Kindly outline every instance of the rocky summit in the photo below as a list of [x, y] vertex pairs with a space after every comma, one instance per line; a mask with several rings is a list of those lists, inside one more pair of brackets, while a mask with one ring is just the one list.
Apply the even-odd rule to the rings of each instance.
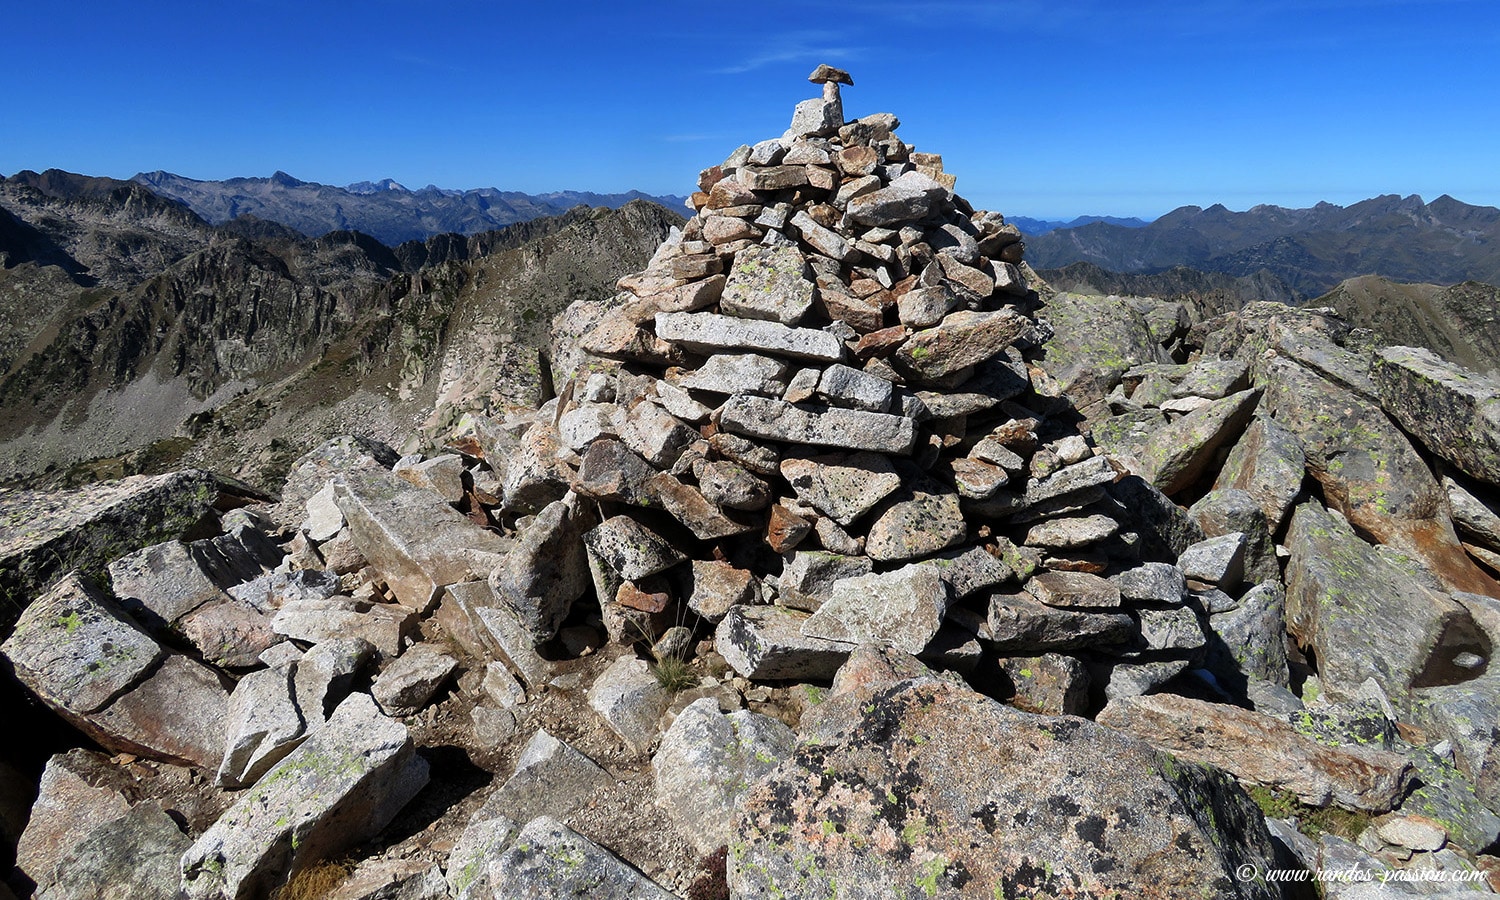
[[1500, 674], [1488, 671], [1500, 632], [1500, 383], [1420, 350], [1384, 346], [1331, 311], [1261, 303], [1205, 321], [1177, 302], [1054, 291], [1025, 264], [1020, 231], [963, 199], [941, 157], [904, 143], [895, 115], [844, 116], [848, 72], [820, 65], [783, 135], [744, 146], [700, 175], [691, 217], [609, 301], [577, 301], [553, 321], [557, 396], [498, 418], [476, 403], [430, 452], [402, 456], [364, 435], [332, 439], [295, 462], [276, 499], [202, 471], [60, 493], [0, 493], [8, 700], [38, 738], [13, 742], [0, 771], [0, 824], [17, 860], [5, 883], [16, 896], [466, 900], [470, 898], [1443, 897], [1500, 891]]

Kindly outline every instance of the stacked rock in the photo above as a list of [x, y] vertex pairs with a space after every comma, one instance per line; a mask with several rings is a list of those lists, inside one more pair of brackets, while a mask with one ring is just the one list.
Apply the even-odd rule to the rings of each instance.
[[620, 280], [625, 296], [583, 340], [589, 354], [617, 362], [580, 375], [557, 408], [556, 441], [577, 455], [571, 490], [600, 503], [600, 522], [583, 536], [606, 624], [614, 638], [653, 636], [685, 616], [678, 603], [717, 625], [717, 648], [740, 674], [754, 678], [827, 678], [858, 642], [890, 643], [950, 667], [972, 670], [981, 657], [980, 637], [1007, 654], [1095, 646], [1130, 647], [1140, 623], [1123, 609], [1120, 588], [1101, 575], [1138, 565], [1138, 538], [1120, 529], [1124, 511], [1104, 491], [1121, 472], [1072, 427], [1038, 413], [1056, 402], [1032, 393], [1026, 354], [1049, 335], [1033, 316], [1018, 229], [958, 197], [938, 155], [917, 152], [896, 135], [897, 118], [881, 113], [844, 123], [838, 85], [853, 84], [847, 73], [823, 65], [811, 77], [825, 96], [801, 103], [786, 135], [736, 150], [723, 164], [702, 172], [694, 217], [659, 250], [645, 271]]

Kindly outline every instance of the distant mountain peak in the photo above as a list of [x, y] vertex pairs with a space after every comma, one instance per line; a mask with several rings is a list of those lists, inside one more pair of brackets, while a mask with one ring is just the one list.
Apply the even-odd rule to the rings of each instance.
[[386, 191], [409, 192], [408, 188], [390, 178], [386, 178], [376, 182], [364, 181], [357, 182], [347, 185], [344, 189], [351, 193], [363, 195], [368, 195]]

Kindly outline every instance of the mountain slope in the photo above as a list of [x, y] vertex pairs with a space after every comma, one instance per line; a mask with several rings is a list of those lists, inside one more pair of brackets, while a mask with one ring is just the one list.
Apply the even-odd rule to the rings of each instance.
[[1264, 271], [1244, 276], [1233, 276], [1215, 272], [1205, 272], [1178, 266], [1153, 274], [1135, 274], [1111, 272], [1087, 262], [1078, 262], [1059, 269], [1038, 270], [1038, 274], [1057, 290], [1084, 293], [1148, 297], [1188, 303], [1201, 319], [1236, 310], [1251, 302], [1262, 301], [1294, 303], [1303, 298], [1279, 277]]
[[210, 223], [220, 224], [248, 214], [284, 225], [310, 236], [337, 230], [357, 230], [390, 245], [446, 233], [475, 234], [540, 217], [560, 215], [578, 205], [615, 208], [641, 198], [675, 210], [683, 208], [683, 197], [654, 197], [637, 192], [609, 194], [569, 191], [536, 195], [486, 188], [463, 191], [444, 190], [431, 186], [412, 191], [388, 179], [377, 183], [361, 182], [343, 188], [298, 180], [280, 171], [268, 178], [235, 178], [222, 181], [200, 181], [161, 171], [139, 174], [132, 179], [162, 196], [180, 201]]
[[[393, 248], [357, 232], [334, 232], [312, 241], [272, 227], [215, 229], [181, 206], [131, 183], [90, 184], [76, 177], [47, 193], [29, 180], [0, 182], [0, 252], [6, 259], [0, 283], [0, 480], [57, 476], [87, 460], [107, 460], [74, 473], [86, 477], [146, 469], [187, 457], [207, 462], [268, 485], [280, 477], [276, 469], [333, 429], [397, 439], [434, 420], [456, 415], [440, 398], [476, 397], [493, 406], [538, 402], [545, 386], [540, 359], [546, 322], [573, 300], [608, 298], [618, 273], [639, 267], [679, 217], [639, 200], [616, 210], [579, 208], [562, 216], [471, 237], [445, 235]], [[98, 260], [112, 242], [126, 250], [112, 266]]]
[[1398, 280], [1447, 284], [1470, 280], [1500, 283], [1500, 208], [1470, 206], [1445, 195], [1428, 204], [1419, 197], [1386, 195], [1345, 207], [1324, 203], [1305, 210], [1260, 205], [1244, 212], [1233, 212], [1222, 206], [1180, 208], [1143, 227], [1129, 228], [1103, 223], [1052, 231], [1028, 240], [1027, 256], [1037, 268], [1058, 268], [1083, 260], [1111, 271], [1129, 273], [1156, 273], [1176, 265], [1237, 276], [1251, 275], [1263, 269], [1283, 280], [1308, 297], [1323, 293], [1345, 279], [1371, 273]]
[[1500, 364], [1500, 287], [1470, 281], [1447, 287], [1429, 284], [1405, 284], [1370, 275], [1344, 281], [1332, 291], [1308, 304], [1335, 308], [1352, 325], [1373, 331], [1378, 344], [1425, 347], [1454, 363], [1478, 371], [1495, 371]]

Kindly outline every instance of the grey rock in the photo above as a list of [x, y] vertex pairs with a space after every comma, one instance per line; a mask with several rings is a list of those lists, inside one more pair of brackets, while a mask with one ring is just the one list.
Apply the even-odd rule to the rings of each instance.
[[418, 645], [391, 662], [375, 679], [370, 692], [383, 712], [390, 717], [409, 716], [419, 712], [442, 687], [458, 668], [457, 659], [429, 645]]
[[18, 599], [0, 612], [0, 624], [11, 626], [24, 605], [74, 568], [98, 572], [126, 552], [167, 540], [178, 539], [202, 523], [222, 497], [229, 506], [236, 495], [254, 495], [252, 490], [204, 471], [190, 470], [158, 476], [133, 476], [120, 481], [91, 485], [87, 489], [62, 492], [13, 490], [0, 497], [0, 592]]
[[360, 863], [348, 877], [325, 896], [324, 900], [449, 900], [448, 888], [441, 870], [435, 865], [416, 859], [385, 858], [375, 857]]
[[1369, 373], [1378, 391], [1382, 407], [1407, 433], [1415, 436], [1431, 451], [1470, 476], [1491, 485], [1500, 486], [1500, 380], [1451, 364], [1425, 348], [1387, 347], [1376, 351]]
[[765, 606], [737, 606], [730, 609], [715, 630], [715, 649], [741, 677], [759, 680], [795, 679], [802, 680], [821, 680], [830, 678], [847, 657], [852, 648], [850, 644], [810, 637], [801, 632], [808, 615], [780, 607]]
[[735, 605], [755, 603], [759, 595], [758, 582], [750, 571], [736, 567], [726, 562], [711, 560], [694, 560], [691, 564], [691, 584], [685, 593], [688, 607], [695, 613], [711, 622], [718, 623]]
[[69, 849], [78, 845], [103, 823], [118, 820], [129, 812], [130, 806], [122, 789], [99, 776], [112, 768], [105, 757], [81, 748], [52, 756], [47, 762], [15, 851], [16, 868], [43, 889], [55, 879], [58, 861]]
[[674, 464], [690, 444], [699, 438], [699, 434], [651, 400], [643, 399], [628, 406], [618, 405], [611, 416], [611, 423], [625, 445], [656, 468], [668, 468]]
[[1140, 639], [1131, 649], [1149, 651], [1191, 651], [1204, 647], [1208, 642], [1196, 611], [1186, 607], [1178, 607], [1170, 609], [1141, 608], [1134, 613], [1139, 624]]
[[130, 621], [76, 572], [65, 577], [23, 611], [10, 637], [0, 647], [20, 681], [50, 705], [78, 717], [98, 712], [141, 680], [165, 654], [165, 650]]
[[919, 381], [934, 382], [956, 375], [967, 367], [979, 364], [996, 356], [1031, 327], [1031, 321], [1010, 308], [985, 312], [962, 310], [951, 313], [935, 326], [915, 332], [898, 348], [893, 358], [898, 366]]
[[843, 526], [850, 525], [899, 488], [901, 480], [888, 457], [874, 452], [862, 452], [851, 454], [828, 454], [812, 456], [788, 456], [781, 461], [780, 472], [791, 486], [799, 500], [812, 506]]
[[730, 841], [734, 808], [753, 786], [793, 753], [797, 737], [782, 722], [745, 710], [724, 714], [714, 699], [705, 697], [690, 704], [677, 715], [652, 759], [656, 797], [683, 834], [700, 853], [707, 854]]
[[943, 185], [922, 173], [908, 172], [893, 180], [888, 186], [850, 200], [846, 209], [846, 220], [859, 225], [878, 227], [897, 225], [922, 219], [938, 211], [948, 202], [949, 192]]
[[181, 859], [182, 887], [193, 900], [220, 900], [266, 893], [295, 869], [340, 852], [378, 833], [427, 782], [427, 763], [416, 755], [407, 728], [381, 715], [369, 695], [355, 694], [341, 704], [327, 725], [264, 776], [194, 843]]
[[992, 589], [1016, 577], [1016, 572], [1002, 556], [1000, 548], [996, 546], [993, 552], [985, 546], [975, 546], [963, 550], [953, 551], [938, 555], [929, 561], [936, 569], [955, 600], [961, 600]]
[[449, 855], [446, 870], [445, 896], [450, 896], [456, 900], [478, 900], [493, 896], [493, 887], [490, 876], [490, 861], [508, 848], [521, 828], [515, 821], [492, 808], [493, 796], [472, 815]]
[[143, 800], [118, 820], [104, 821], [79, 843], [66, 849], [56, 861], [56, 879], [36, 893], [37, 900], [100, 900], [104, 898], [155, 897], [165, 898], [177, 896], [179, 885], [178, 861], [192, 843], [156, 800]]
[[798, 232], [806, 243], [823, 256], [845, 262], [852, 260], [859, 253], [850, 242], [836, 232], [819, 224], [804, 210], [800, 210], [791, 218], [791, 224]]
[[[700, 540], [715, 540], [755, 530], [755, 523], [747, 517], [733, 519], [716, 503], [711, 501], [697, 488], [683, 483], [670, 474], [664, 472], [653, 476], [649, 483], [651, 494], [676, 521], [686, 527]], [[749, 501], [749, 496], [744, 492], [726, 497], [743, 503]], [[721, 488], [729, 489], [735, 486], [731, 483], [715, 485]], [[764, 501], [769, 502], [768, 491]]]
[[399, 461], [391, 472], [416, 485], [435, 493], [446, 502], [452, 504], [460, 502], [465, 494], [464, 479], [464, 466], [461, 458], [456, 454], [441, 454], [430, 459], [417, 461], [412, 464], [403, 466]]
[[835, 587], [842, 581], [871, 574], [874, 562], [865, 556], [851, 556], [825, 551], [796, 551], [785, 564], [778, 585], [781, 604], [806, 611], [815, 611], [829, 600]]
[[1044, 715], [1084, 715], [1087, 711], [1089, 696], [1089, 674], [1086, 666], [1077, 658], [1049, 652], [1040, 656], [1000, 658], [996, 663], [1010, 685], [1007, 695], [1000, 698], [1019, 709]]
[[1093, 612], [1054, 608], [1038, 602], [1028, 594], [1006, 594], [997, 592], [991, 596], [988, 614], [988, 641], [1002, 656], [1122, 644], [1135, 633], [1136, 625], [1130, 615], [1120, 612]]
[[1026, 545], [1058, 550], [1074, 549], [1095, 544], [1114, 535], [1119, 529], [1118, 523], [1108, 516], [1096, 514], [1084, 517], [1063, 517], [1039, 523], [1028, 530], [1025, 540]]
[[1040, 573], [1028, 580], [1025, 585], [1027, 592], [1037, 600], [1051, 607], [1067, 609], [1118, 609], [1121, 601], [1121, 590], [1109, 580], [1089, 573], [1060, 571]]
[[1432, 734], [1450, 742], [1460, 769], [1467, 775], [1479, 797], [1493, 810], [1500, 811], [1500, 732], [1494, 724], [1500, 717], [1500, 674], [1488, 670], [1481, 676], [1458, 683], [1414, 689], [1411, 702], [1414, 718]]
[[[1129, 514], [1122, 517], [1122, 523], [1140, 537], [1143, 558], [1155, 561], [1175, 561], [1188, 546], [1205, 539], [1202, 529], [1187, 512], [1146, 481], [1136, 476], [1128, 476], [1109, 486], [1109, 495]], [[1087, 465], [1091, 460], [1079, 465]]]
[[305, 504], [306, 516], [301, 529], [314, 541], [323, 542], [333, 538], [345, 525], [344, 517], [335, 500], [333, 483], [331, 479], [324, 487], [308, 498]]
[[1282, 720], [1237, 707], [1166, 694], [1113, 699], [1098, 716], [1099, 723], [1135, 735], [1176, 756], [1226, 769], [1241, 780], [1292, 792], [1306, 805], [1325, 806], [1333, 802], [1346, 808], [1380, 812], [1390, 809], [1403, 794], [1411, 776], [1411, 766], [1401, 754], [1358, 747], [1330, 748], [1301, 736]]
[[611, 730], [621, 737], [629, 749], [636, 754], [645, 754], [657, 736], [657, 724], [670, 702], [670, 695], [658, 682], [650, 667], [644, 660], [631, 656], [623, 656], [612, 663], [598, 678], [588, 692], [589, 704], [601, 717]]
[[943, 551], [962, 542], [968, 532], [957, 493], [906, 463], [897, 469], [902, 478], [902, 488], [884, 499], [871, 514], [873, 518], [866, 541], [866, 554], [878, 562], [895, 562], [917, 559]]
[[1124, 601], [1180, 605], [1187, 593], [1186, 577], [1179, 567], [1170, 563], [1149, 562], [1112, 576], [1110, 580], [1117, 586]]
[[905, 456], [910, 454], [916, 442], [915, 422], [911, 419], [887, 414], [837, 408], [805, 409], [782, 401], [750, 396], [733, 396], [725, 403], [720, 412], [720, 425], [727, 430], [746, 437], [853, 450], [869, 450]]
[[590, 587], [590, 579], [582, 535], [598, 522], [591, 506], [572, 494], [548, 505], [517, 533], [515, 542], [500, 565], [490, 572], [488, 579], [495, 596], [516, 610], [537, 644], [554, 637], [573, 605]]
[[1037, 506], [1046, 502], [1077, 495], [1090, 489], [1113, 483], [1120, 476], [1107, 458], [1102, 456], [1092, 458], [1060, 469], [1044, 478], [1032, 481], [1027, 486], [1023, 501], [1024, 506]]
[[1040, 314], [1051, 324], [1053, 337], [1045, 343], [1045, 357], [1040, 365], [1056, 382], [1056, 390], [1074, 400], [1075, 405], [1091, 419], [1107, 416], [1103, 401], [1120, 382], [1127, 370], [1142, 363], [1169, 362], [1169, 357], [1153, 337], [1145, 320], [1127, 301], [1115, 296], [1103, 297], [1063, 292], [1052, 297]]
[[820, 394], [834, 404], [872, 412], [883, 413], [890, 409], [894, 386], [888, 380], [842, 364], [834, 364], [823, 371], [817, 390]]
[[637, 581], [675, 566], [687, 558], [663, 538], [629, 516], [613, 516], [586, 533], [583, 538], [589, 550], [621, 577], [629, 581]]
[[1238, 532], [1244, 534], [1243, 561], [1243, 579], [1253, 584], [1279, 579], [1281, 572], [1268, 522], [1260, 504], [1246, 491], [1231, 488], [1212, 490], [1190, 508], [1190, 512], [1210, 539]]
[[1306, 455], [1298, 438], [1273, 418], [1258, 416], [1235, 443], [1214, 485], [1215, 489], [1238, 489], [1247, 492], [1260, 504], [1271, 532], [1277, 532], [1289, 514], [1301, 489], [1306, 467]]
[[1442, 484], [1447, 494], [1452, 511], [1454, 524], [1461, 537], [1471, 542], [1492, 550], [1500, 550], [1500, 515], [1491, 504], [1482, 500], [1466, 487], [1448, 476], [1444, 476]]
[[1487, 847], [1500, 837], [1500, 815], [1487, 807], [1477, 794], [1473, 784], [1448, 760], [1435, 754], [1426, 748], [1413, 748], [1406, 752], [1415, 770], [1414, 788], [1401, 802], [1399, 809], [1403, 813], [1425, 817], [1441, 824], [1453, 842], [1466, 849]]
[[776, 322], [742, 319], [710, 313], [659, 313], [656, 317], [657, 336], [695, 352], [709, 354], [725, 351], [761, 353], [791, 358], [836, 363], [843, 358], [843, 343], [832, 333], [806, 328], [793, 328]]
[[496, 792], [488, 806], [515, 820], [528, 821], [540, 815], [568, 816], [586, 804], [613, 783], [613, 778], [590, 758], [539, 728], [528, 743], [517, 762], [514, 772]]
[[297, 705], [310, 730], [320, 727], [351, 692], [355, 681], [366, 665], [376, 654], [377, 648], [370, 642], [357, 636], [334, 637], [319, 642], [297, 660], [293, 677], [293, 687]]
[[926, 328], [936, 325], [947, 315], [959, 306], [959, 298], [955, 293], [942, 286], [914, 288], [901, 295], [897, 303], [898, 319], [902, 324], [912, 328]]
[[182, 617], [203, 605], [224, 598], [224, 585], [220, 585], [205, 568], [205, 562], [189, 545], [179, 541], [168, 541], [136, 551], [110, 563], [109, 569], [112, 592], [124, 609], [148, 626], [169, 627], [176, 624]]
[[700, 489], [709, 501], [727, 509], [754, 511], [763, 509], [771, 503], [771, 492], [766, 482], [731, 460], [713, 460], [695, 468]]
[[500, 554], [509, 549], [509, 541], [477, 525], [432, 494], [386, 473], [353, 473], [336, 485], [336, 496], [358, 548], [403, 604], [421, 613], [431, 609], [444, 586], [488, 575], [485, 554]]
[[561, 440], [556, 428], [548, 422], [536, 422], [524, 432], [518, 445], [503, 457], [504, 461], [503, 493], [505, 509], [523, 514], [536, 513], [550, 503], [562, 498], [568, 489], [571, 473], [560, 460]]
[[466, 628], [472, 636], [472, 653], [480, 658], [503, 660], [534, 690], [540, 690], [554, 675], [553, 666], [536, 651], [531, 634], [518, 615], [509, 605], [498, 602], [488, 584], [479, 581], [449, 587], [447, 597], [453, 602], [453, 612], [458, 621], [458, 632]]
[[[235, 789], [251, 785], [299, 744], [306, 731], [305, 723], [294, 694], [292, 678], [293, 663], [251, 672], [241, 679], [230, 695], [225, 721], [228, 740], [216, 777], [219, 786]], [[317, 714], [320, 725], [323, 711], [319, 708]]]
[[[1048, 894], [1200, 896], [1272, 898], [1280, 892], [1275, 886], [1236, 880], [1239, 865], [1272, 866], [1272, 846], [1258, 809], [1226, 776], [1208, 768], [1176, 764], [1141, 742], [1080, 719], [1040, 717], [1005, 707], [951, 682], [921, 675], [843, 706], [823, 727], [820, 740], [800, 743], [796, 755], [750, 792], [737, 810], [727, 876], [733, 896], [773, 896], [777, 891], [803, 898], [888, 895], [892, 885], [913, 885], [905, 894], [953, 897], [988, 897], [1019, 879]], [[1163, 846], [1178, 847], [1168, 868], [1154, 864]], [[788, 842], [781, 827], [793, 834], [821, 835], [817, 841]], [[1153, 810], [1150, 817], [1122, 816], [1120, 810]], [[912, 789], [911, 785], [942, 785], [942, 790]]]
[[1486, 642], [1467, 609], [1448, 596], [1416, 578], [1365, 543], [1339, 514], [1325, 510], [1314, 500], [1297, 507], [1287, 538], [1288, 549], [1286, 614], [1288, 630], [1301, 646], [1314, 648], [1318, 661], [1319, 677], [1329, 696], [1336, 700], [1351, 699], [1365, 680], [1373, 677], [1398, 708], [1405, 707], [1414, 686], [1452, 680], [1460, 670], [1454, 662], [1462, 653], [1483, 653]]
[[1215, 401], [1173, 422], [1150, 437], [1140, 455], [1143, 477], [1170, 497], [1192, 484], [1205, 474], [1219, 448], [1240, 435], [1245, 429], [1260, 399], [1259, 389], [1240, 392]]
[[1275, 583], [1263, 583], [1247, 592], [1236, 609], [1209, 616], [1209, 626], [1219, 639], [1210, 651], [1207, 664], [1221, 685], [1232, 691], [1244, 692], [1250, 679], [1271, 683], [1284, 688], [1290, 685], [1286, 650], [1285, 597], [1283, 589]]
[[1246, 536], [1243, 532], [1231, 532], [1193, 544], [1186, 548], [1179, 558], [1178, 564], [1188, 579], [1233, 593], [1243, 579]]
[[593, 900], [672, 900], [672, 895], [611, 853], [551, 817], [541, 816], [527, 823], [504, 852], [490, 862], [489, 871], [495, 900], [560, 900], [583, 897]]
[[779, 398], [787, 390], [790, 370], [789, 364], [785, 361], [754, 353], [720, 353], [712, 356], [695, 372], [682, 376], [678, 382], [679, 386], [700, 391], [727, 394], [747, 393]]
[[1249, 366], [1239, 359], [1204, 359], [1194, 364], [1173, 391], [1173, 397], [1196, 397], [1217, 400], [1248, 388]]
[[1091, 680], [1093, 693], [1100, 694], [1108, 701], [1151, 694], [1188, 669], [1194, 662], [1189, 658], [1176, 655], [1162, 659], [1140, 660], [1094, 660], [1090, 667]]
[[939, 630], [951, 600], [936, 566], [919, 563], [884, 573], [845, 578], [832, 586], [828, 598], [802, 626], [803, 635], [848, 643], [872, 643], [894, 646], [913, 654], [922, 652]]
[[414, 623], [415, 613], [407, 607], [386, 603], [362, 604], [345, 597], [336, 597], [326, 600], [308, 600], [286, 603], [272, 619], [272, 628], [277, 633], [293, 639], [315, 644], [347, 637], [358, 637], [368, 641], [382, 658], [392, 658], [399, 654], [403, 638]]
[[635, 505], [648, 505], [652, 500], [653, 494], [648, 484], [658, 471], [619, 441], [603, 439], [594, 442], [585, 453], [572, 487], [578, 494], [598, 500], [618, 501]]

